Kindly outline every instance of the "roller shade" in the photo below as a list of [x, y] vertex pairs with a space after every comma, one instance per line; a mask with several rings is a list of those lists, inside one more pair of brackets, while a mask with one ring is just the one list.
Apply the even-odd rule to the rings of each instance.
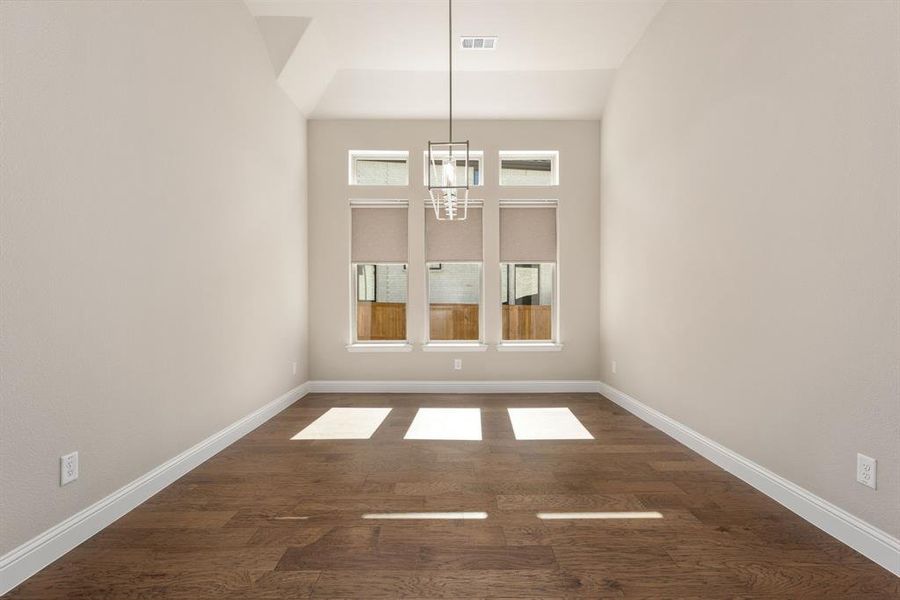
[[351, 261], [355, 263], [408, 263], [408, 208], [404, 207], [351, 207], [351, 229], [352, 233], [351, 252]]
[[466, 221], [437, 221], [432, 208], [429, 205], [426, 209], [426, 261], [431, 262], [454, 261], [466, 261], [481, 262], [483, 258], [482, 233], [482, 209], [469, 206]]
[[510, 206], [505, 207], [501, 205], [500, 216], [500, 262], [557, 262], [556, 208], [552, 206], [544, 207], [532, 207]]

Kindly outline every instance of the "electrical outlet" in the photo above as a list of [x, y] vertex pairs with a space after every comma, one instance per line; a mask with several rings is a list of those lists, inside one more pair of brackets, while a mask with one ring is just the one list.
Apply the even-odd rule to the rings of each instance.
[[857, 454], [857, 481], [862, 484], [874, 489], [876, 489], [877, 463], [876, 459], [861, 454]]
[[611, 370], [613, 374], [616, 374], [617, 372], [617, 363], [616, 361], [612, 361], [611, 364]]
[[63, 486], [76, 480], [79, 474], [78, 463], [78, 452], [74, 452], [69, 454], [65, 455], [60, 458], [60, 485]]
[[454, 361], [453, 366], [454, 370], [461, 370], [462, 368], [462, 359], [454, 359]]
[[292, 371], [295, 376], [297, 372], [297, 362], [293, 362], [292, 365]]

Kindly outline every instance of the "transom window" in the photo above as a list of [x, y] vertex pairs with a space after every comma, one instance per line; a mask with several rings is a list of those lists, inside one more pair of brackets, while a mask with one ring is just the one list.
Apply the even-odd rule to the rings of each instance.
[[559, 184], [558, 151], [501, 151], [499, 155], [500, 163], [500, 186], [555, 186]]
[[[483, 186], [483, 151], [469, 151], [469, 165], [468, 174], [470, 186]], [[430, 165], [432, 169], [432, 181], [436, 182], [440, 181], [441, 175], [428, 160], [428, 151], [423, 152], [423, 167], [424, 185], [428, 186], [428, 169]], [[465, 156], [456, 160], [457, 170], [457, 181], [463, 181], [463, 171], [465, 168]], [[439, 159], [447, 156], [446, 152], [432, 154]]]
[[349, 185], [378, 186], [408, 186], [408, 151], [351, 151], [349, 155]]

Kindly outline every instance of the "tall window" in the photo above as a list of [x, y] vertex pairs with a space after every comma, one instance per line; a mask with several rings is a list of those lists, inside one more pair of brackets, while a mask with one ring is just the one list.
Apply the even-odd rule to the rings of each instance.
[[559, 168], [558, 151], [501, 151], [499, 155], [500, 161], [500, 186], [554, 186], [559, 184]]
[[428, 342], [477, 342], [481, 340], [482, 260], [482, 209], [479, 203], [470, 204], [466, 221], [437, 221], [430, 206], [426, 210], [426, 260], [428, 295]]
[[407, 263], [407, 203], [386, 203], [370, 205], [351, 205], [351, 223], [352, 233], [351, 252], [353, 291], [353, 341], [361, 343], [376, 342], [407, 341], [407, 313], [406, 309], [408, 292]]
[[501, 338], [503, 342], [525, 342], [554, 341], [556, 334], [554, 330], [555, 312], [557, 241], [556, 208], [554, 202], [501, 202], [500, 219], [500, 251], [502, 331]]
[[349, 156], [349, 185], [378, 186], [408, 186], [408, 151], [350, 151]]

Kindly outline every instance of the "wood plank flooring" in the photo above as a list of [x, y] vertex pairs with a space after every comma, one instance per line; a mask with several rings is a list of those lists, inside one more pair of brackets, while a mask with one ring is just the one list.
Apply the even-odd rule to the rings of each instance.
[[[900, 597], [900, 580], [746, 485], [603, 398], [593, 394], [513, 395], [315, 395], [310, 395], [190, 473], [8, 594], [9, 599], [264, 598], [610, 598], [875, 599]], [[333, 406], [390, 407], [394, 409], [370, 441], [291, 441], [292, 436]], [[406, 441], [402, 438], [419, 407], [481, 407], [484, 441]], [[573, 441], [516, 441], [505, 408], [567, 406], [597, 439]], [[486, 511], [488, 519], [468, 521], [363, 521], [363, 512]], [[659, 511], [662, 519], [540, 521], [537, 511]]]

